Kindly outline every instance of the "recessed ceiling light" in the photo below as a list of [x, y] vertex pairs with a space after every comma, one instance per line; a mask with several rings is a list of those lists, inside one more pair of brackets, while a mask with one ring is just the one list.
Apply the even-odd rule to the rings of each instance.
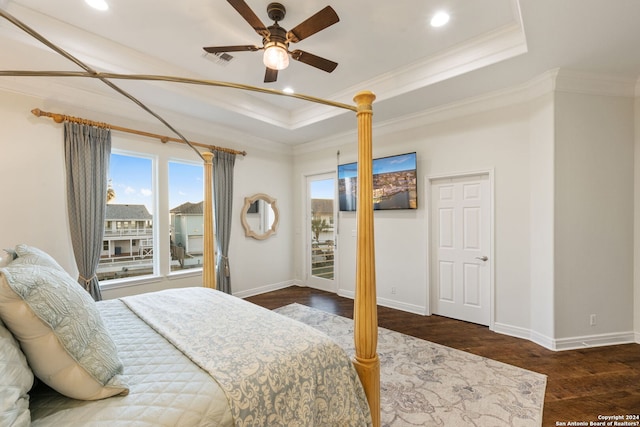
[[440, 27], [446, 25], [449, 21], [450, 17], [449, 14], [443, 11], [438, 11], [432, 18], [430, 22], [431, 26], [436, 27]]
[[288, 93], [286, 94], [291, 94], [295, 93], [294, 89], [290, 87], [285, 87], [283, 90], [283, 92]]
[[108, 10], [109, 8], [108, 4], [107, 4], [106, 0], [85, 0], [86, 3], [93, 8], [97, 10], [104, 11]]

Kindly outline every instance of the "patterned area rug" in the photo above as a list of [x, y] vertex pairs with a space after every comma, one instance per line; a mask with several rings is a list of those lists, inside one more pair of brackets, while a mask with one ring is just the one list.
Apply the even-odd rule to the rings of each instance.
[[[508, 426], [541, 426], [546, 379], [543, 375], [379, 327], [378, 352], [381, 363], [381, 425], [386, 426], [403, 427], [418, 426], [450, 426], [454, 427], [471, 426], [481, 427]], [[297, 304], [291, 304], [274, 311], [307, 324], [329, 335], [352, 357], [355, 353], [353, 338], [353, 320]]]

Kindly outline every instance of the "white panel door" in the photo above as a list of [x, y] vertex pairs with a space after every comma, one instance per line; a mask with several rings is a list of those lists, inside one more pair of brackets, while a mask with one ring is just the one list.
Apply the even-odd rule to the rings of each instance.
[[432, 262], [431, 311], [435, 314], [489, 326], [491, 319], [491, 264], [489, 257], [491, 250], [490, 232], [491, 228], [490, 193], [489, 175], [478, 175], [474, 176], [431, 180], [432, 217]]

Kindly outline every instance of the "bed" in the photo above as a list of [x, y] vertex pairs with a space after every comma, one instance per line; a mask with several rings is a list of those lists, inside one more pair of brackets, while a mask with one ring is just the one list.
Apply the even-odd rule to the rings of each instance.
[[[55, 45], [0, 8], [0, 16], [17, 26], [53, 50], [82, 68], [84, 72], [44, 71], [0, 71], [0, 76], [29, 77], [46, 76], [91, 78], [100, 80], [132, 100], [162, 121], [182, 139], [184, 143], [191, 144], [171, 126], [133, 97], [116, 86], [112, 81], [120, 79], [160, 81], [223, 87], [261, 92], [281, 96], [288, 96], [345, 109], [356, 113], [358, 132], [358, 188], [356, 276], [354, 310], [354, 332], [355, 354], [343, 376], [350, 378], [353, 369], [357, 374], [359, 381], [354, 383], [353, 395], [358, 395], [358, 383], [363, 388], [370, 415], [363, 414], [363, 421], [337, 421], [333, 423], [320, 423], [314, 425], [360, 425], [365, 424], [380, 425], [380, 364], [377, 352], [377, 322], [372, 189], [372, 105], [376, 95], [367, 91], [358, 92], [354, 98], [355, 106], [299, 94], [288, 94], [279, 91], [230, 83], [165, 76], [141, 75], [127, 75], [111, 73], [99, 73]], [[204, 220], [204, 258], [212, 262], [204, 262], [202, 287], [216, 295], [215, 263], [215, 235], [211, 192], [212, 172], [211, 153], [201, 153], [192, 146], [204, 161], [205, 181]], [[20, 348], [24, 348], [24, 343], [17, 347], [11, 333], [5, 333], [0, 337], [16, 358], [12, 363], [12, 369], [1, 366], [15, 377], [15, 386], [1, 389], [11, 398], [3, 400], [3, 405], [11, 401], [13, 406], [9, 410], [24, 413], [24, 408], [30, 403], [22, 391], [29, 382], [29, 375], [24, 368], [26, 361], [20, 358]], [[32, 408], [35, 425], [47, 425], [47, 417], [55, 425], [60, 425], [56, 418], [64, 412], [55, 402], [54, 394], [45, 390], [42, 395], [34, 393], [33, 402], [37, 408]], [[87, 403], [81, 401], [70, 404], [78, 414], [91, 405], [102, 405], [101, 400], [126, 402], [132, 399], [118, 384], [113, 384], [118, 393]], [[109, 411], [103, 423], [100, 417], [90, 408], [82, 416], [81, 425], [97, 424], [114, 424], [120, 422], [122, 418]], [[129, 311], [136, 302], [122, 301], [96, 304], [96, 311], [122, 310], [121, 302]], [[113, 334], [113, 347], [119, 350], [127, 339], [126, 333], [120, 338], [120, 327], [112, 326], [110, 330]], [[157, 408], [151, 417], [152, 423], [138, 422], [137, 415], [124, 422], [131, 426], [133, 418], [136, 425], [157, 425], [163, 412]], [[238, 418], [239, 409], [231, 405], [230, 409], [235, 425], [266, 425], [259, 422], [245, 422]], [[121, 406], [120, 411], [128, 416], [136, 411], [137, 403]], [[292, 422], [284, 425], [298, 425], [305, 426], [314, 424]], [[185, 342], [172, 342], [171, 346], [179, 348]], [[163, 399], [170, 394], [159, 391], [158, 398]], [[281, 402], [292, 402], [296, 399], [291, 396]], [[273, 406], [265, 416], [274, 416]], [[226, 425], [206, 421], [204, 425]], [[155, 324], [149, 328], [155, 331], [159, 327]], [[312, 335], [312, 331], [307, 330], [302, 335]], [[95, 390], [97, 394], [110, 392]], [[287, 328], [284, 325], [273, 329]], [[158, 408], [166, 408], [164, 403]], [[210, 410], [200, 408], [200, 412]], [[155, 378], [150, 384], [156, 383]]]
[[364, 426], [372, 423], [366, 396], [354, 366], [344, 351], [331, 339], [313, 328], [227, 294], [205, 287], [172, 289], [111, 300], [97, 302], [47, 254], [37, 248], [21, 244], [15, 247], [17, 257], [0, 270], [0, 336], [2, 343], [0, 425], [65, 426], [75, 425], [144, 426]]

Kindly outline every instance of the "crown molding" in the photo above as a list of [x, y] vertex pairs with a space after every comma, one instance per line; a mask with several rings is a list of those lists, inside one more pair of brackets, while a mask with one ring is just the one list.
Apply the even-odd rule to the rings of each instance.
[[[640, 96], [640, 78], [636, 79], [623, 78], [616, 76], [597, 74], [564, 69], [552, 69], [522, 84], [501, 90], [492, 92], [453, 103], [432, 108], [399, 118], [373, 124], [377, 136], [390, 134], [423, 126], [520, 104], [554, 92], [577, 93], [604, 96], [610, 96], [629, 97]], [[294, 155], [312, 152], [329, 147], [336, 148], [352, 140], [355, 132], [348, 132], [334, 137], [299, 145], [294, 148]]]
[[555, 80], [555, 91], [593, 95], [621, 97], [632, 97], [636, 96], [639, 81], [635, 78], [628, 78], [612, 75], [599, 74], [570, 69], [560, 69]]
[[[376, 93], [378, 102], [387, 99], [458, 76], [465, 73], [512, 58], [527, 52], [527, 46], [521, 22], [517, 18], [515, 22], [470, 40], [444, 52], [384, 74], [373, 79], [368, 80], [334, 94], [329, 97], [340, 102], [350, 103], [353, 95], [364, 88]], [[326, 119], [330, 118], [342, 113], [322, 106], [309, 106], [297, 110], [292, 115], [292, 124], [293, 128], [305, 126]]]

